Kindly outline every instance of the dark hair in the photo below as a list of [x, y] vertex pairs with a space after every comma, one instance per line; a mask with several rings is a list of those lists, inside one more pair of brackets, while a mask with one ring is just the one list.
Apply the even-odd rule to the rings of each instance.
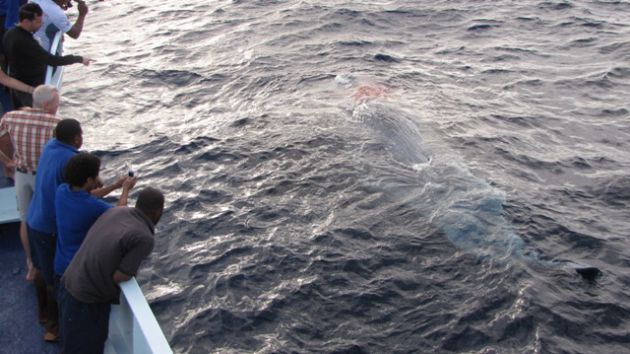
[[64, 178], [66, 182], [72, 186], [77, 187], [83, 186], [90, 177], [94, 178], [98, 177], [100, 168], [100, 158], [92, 154], [83, 152], [72, 157], [67, 163], [64, 170]]
[[55, 128], [54, 135], [58, 140], [64, 143], [68, 144], [72, 144], [75, 137], [78, 135], [82, 134], [81, 124], [75, 119], [64, 119], [59, 122]]
[[28, 20], [32, 21], [33, 20], [37, 17], [43, 16], [43, 12], [41, 8], [38, 4], [29, 2], [23, 5], [19, 8], [19, 21]]
[[162, 211], [164, 204], [165, 199], [163, 193], [157, 189], [152, 187], [147, 187], [140, 191], [135, 207], [140, 210], [144, 213], [148, 215], [152, 215], [157, 212]]

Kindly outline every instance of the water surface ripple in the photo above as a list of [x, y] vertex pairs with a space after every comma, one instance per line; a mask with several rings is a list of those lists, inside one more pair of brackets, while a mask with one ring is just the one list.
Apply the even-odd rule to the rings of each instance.
[[[89, 68], [72, 66], [67, 70], [61, 116], [81, 119], [85, 128], [85, 147], [103, 156], [105, 178], [114, 178], [128, 160], [136, 169], [143, 185], [156, 185], [166, 191], [168, 203], [152, 258], [144, 265], [138, 278], [165, 333], [176, 353], [305, 353], [630, 353], [629, 267], [630, 133], [628, 94], [630, 87], [630, 3], [605, 1], [345, 1], [138, 1], [93, 3], [84, 34], [79, 41], [66, 41], [67, 52], [89, 55], [98, 60]], [[585, 281], [569, 270], [574, 263], [598, 266], [604, 274], [593, 282]], [[371, 101], [353, 96], [360, 85], [375, 85], [385, 94]]]

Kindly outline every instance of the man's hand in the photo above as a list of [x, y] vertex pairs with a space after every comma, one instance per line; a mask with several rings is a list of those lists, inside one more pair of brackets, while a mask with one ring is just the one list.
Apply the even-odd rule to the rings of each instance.
[[1, 150], [0, 151], [0, 162], [2, 162], [6, 167], [10, 169], [14, 169], [16, 167], [15, 163], [12, 158], [8, 156]]
[[119, 178], [113, 185], [114, 188], [117, 189], [121, 188], [122, 187], [124, 182], [127, 178], [127, 177], [128, 176], [124, 175], [120, 177]]
[[15, 169], [16, 165], [14, 161], [12, 160], [10, 160], [4, 163], [4, 164], [7, 168], [11, 169]]
[[82, 64], [86, 66], [90, 65], [91, 63], [95, 61], [95, 60], [88, 57], [82, 57]]
[[89, 10], [86, 4], [83, 0], [77, 0], [78, 10], [79, 16], [86, 16]]
[[116, 270], [113, 275], [112, 278], [114, 282], [114, 283], [118, 284], [125, 281], [128, 281], [132, 276], [126, 274], [121, 272], [118, 270]]
[[123, 190], [130, 191], [135, 185], [137, 181], [137, 177], [126, 177], [126, 178], [123, 183], [122, 188], [123, 186]]

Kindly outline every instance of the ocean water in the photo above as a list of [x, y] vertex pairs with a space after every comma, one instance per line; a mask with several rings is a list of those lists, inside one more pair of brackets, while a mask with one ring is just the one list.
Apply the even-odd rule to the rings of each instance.
[[[74, 66], [67, 68], [60, 115], [79, 119], [84, 124], [84, 148], [102, 155], [106, 180], [122, 173], [128, 161], [141, 178], [138, 187], [152, 185], [166, 191], [167, 209], [158, 229], [155, 251], [137, 277], [171, 345], [180, 353], [630, 353], [630, 207], [630, 3], [622, 1], [287, 1], [126, 1], [92, 2], [82, 38], [66, 41], [66, 52], [90, 56], [97, 60], [91, 67]], [[598, 267], [603, 273], [593, 280], [583, 279], [572, 270], [578, 265]]]

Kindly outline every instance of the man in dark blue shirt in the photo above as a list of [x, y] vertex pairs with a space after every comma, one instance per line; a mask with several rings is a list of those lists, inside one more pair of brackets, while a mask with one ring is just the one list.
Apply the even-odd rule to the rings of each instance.
[[53, 267], [56, 244], [56, 225], [54, 204], [56, 189], [63, 181], [63, 170], [68, 160], [78, 153], [78, 149], [83, 145], [82, 130], [79, 122], [73, 119], [64, 119], [59, 122], [55, 129], [55, 138], [51, 139], [44, 147], [38, 165], [35, 183], [35, 190], [27, 215], [27, 230], [34, 268], [42, 274], [46, 286], [44, 290], [37, 289], [38, 304], [40, 305], [40, 314], [45, 307], [46, 311], [45, 330], [44, 341], [56, 341], [58, 334], [58, 314], [56, 298], [54, 291], [54, 271]]
[[[70, 159], [66, 165], [64, 174], [66, 183], [61, 184], [56, 191], [55, 206], [57, 229], [57, 244], [54, 263], [55, 274], [59, 277], [63, 275], [68, 265], [79, 248], [92, 224], [97, 220], [99, 216], [113, 206], [90, 194], [91, 191], [99, 187], [99, 180], [100, 160], [97, 156], [83, 152]], [[117, 206], [127, 206], [128, 193], [136, 183], [136, 177], [126, 177], [123, 183], [122, 193]]]

